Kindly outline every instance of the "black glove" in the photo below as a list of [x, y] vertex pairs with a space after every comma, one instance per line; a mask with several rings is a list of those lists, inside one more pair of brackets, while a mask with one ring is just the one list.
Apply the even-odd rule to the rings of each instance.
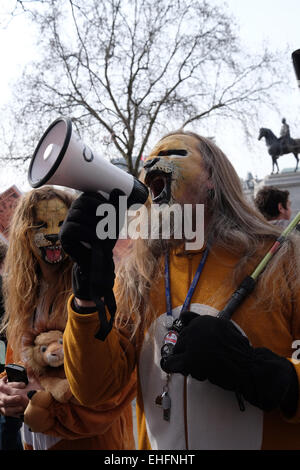
[[[59, 234], [60, 241], [64, 250], [71, 258], [74, 262], [72, 273], [72, 286], [75, 297], [84, 300], [91, 300], [95, 302], [101, 321], [101, 328], [96, 336], [103, 340], [111, 329], [116, 308], [115, 300], [113, 292], [114, 281], [115, 277], [113, 255], [112, 251], [117, 241], [119, 233], [124, 222], [125, 212], [120, 215], [118, 210], [119, 206], [119, 196], [125, 194], [119, 190], [113, 190], [108, 201], [100, 193], [82, 193], [72, 204], [65, 219]], [[115, 224], [115, 238], [107, 238], [103, 240], [98, 238], [96, 230], [97, 226], [108, 215], [102, 216], [97, 216], [96, 211], [99, 205], [108, 203], [113, 205], [116, 210], [116, 218], [111, 222]], [[107, 306], [111, 316], [110, 322], [107, 322], [105, 311], [105, 305]], [[104, 297], [104, 302], [100, 299]]]
[[161, 361], [161, 366], [166, 373], [181, 373], [185, 375], [189, 375], [198, 380], [203, 381], [207, 379], [212, 383], [224, 389], [234, 391], [242, 396], [250, 403], [265, 411], [269, 411], [279, 407], [288, 415], [292, 415], [296, 410], [298, 398], [298, 383], [296, 371], [292, 364], [285, 358], [280, 356], [265, 348], [253, 348], [246, 337], [237, 329], [231, 321], [221, 319], [206, 315], [201, 316], [191, 312], [186, 312], [182, 316], [185, 325], [180, 334], [171, 355]]

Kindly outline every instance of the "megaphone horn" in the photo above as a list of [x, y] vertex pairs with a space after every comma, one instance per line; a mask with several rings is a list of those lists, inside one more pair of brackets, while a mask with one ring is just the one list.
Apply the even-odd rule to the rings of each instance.
[[31, 160], [28, 172], [28, 179], [30, 184], [33, 188], [37, 188], [45, 184], [57, 185], [71, 188], [86, 192], [95, 192], [99, 191], [109, 194], [114, 189], [119, 189], [124, 192], [128, 199], [128, 206], [138, 203], [144, 204], [148, 197], [148, 188], [142, 183], [134, 177], [111, 163], [100, 156], [80, 139], [78, 135], [73, 131], [71, 119], [62, 117], [55, 120], [48, 128], [40, 140], [35, 150]]

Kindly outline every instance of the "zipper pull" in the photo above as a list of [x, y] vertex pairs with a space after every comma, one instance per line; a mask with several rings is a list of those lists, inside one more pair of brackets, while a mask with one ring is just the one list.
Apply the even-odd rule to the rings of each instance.
[[163, 418], [165, 421], [169, 421], [170, 420], [171, 404], [171, 400], [168, 393], [165, 393], [163, 397], [162, 398], [163, 417]]

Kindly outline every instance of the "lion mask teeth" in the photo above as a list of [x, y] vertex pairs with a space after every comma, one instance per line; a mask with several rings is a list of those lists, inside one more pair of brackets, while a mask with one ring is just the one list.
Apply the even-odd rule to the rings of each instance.
[[178, 168], [171, 160], [165, 160], [161, 157], [154, 160], [152, 165], [150, 160], [148, 166], [145, 166], [145, 184], [149, 187], [152, 200], [152, 203], [161, 205], [162, 204], [169, 204], [173, 203], [173, 187], [176, 182], [178, 178]]

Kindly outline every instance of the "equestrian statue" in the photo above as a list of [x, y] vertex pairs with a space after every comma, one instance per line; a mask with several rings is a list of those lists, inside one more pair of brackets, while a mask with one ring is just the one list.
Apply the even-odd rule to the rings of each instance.
[[277, 166], [277, 173], [279, 173], [279, 168], [277, 160], [281, 156], [285, 154], [293, 153], [295, 157], [296, 161], [296, 166], [294, 171], [296, 172], [298, 168], [299, 159], [298, 155], [300, 152], [300, 139], [294, 139], [290, 137], [290, 130], [285, 118], [282, 118], [282, 125], [279, 138], [277, 138], [271, 130], [266, 128], [260, 128], [258, 140], [261, 140], [261, 138], [265, 137], [265, 141], [268, 148], [268, 152], [272, 158], [272, 175], [274, 172], [274, 167]]

